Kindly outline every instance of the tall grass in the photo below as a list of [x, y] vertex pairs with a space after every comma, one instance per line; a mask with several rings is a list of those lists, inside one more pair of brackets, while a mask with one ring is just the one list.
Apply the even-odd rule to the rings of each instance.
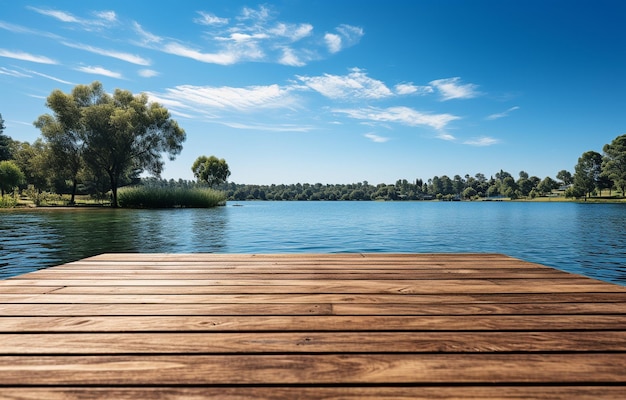
[[226, 198], [225, 193], [207, 188], [191, 188], [193, 189], [147, 186], [131, 186], [118, 189], [118, 202], [120, 207], [133, 208], [206, 208], [213, 207], [225, 204]]
[[2, 196], [0, 196], [0, 208], [13, 208], [18, 204], [17, 197], [14, 195], [10, 194], [6, 194]]

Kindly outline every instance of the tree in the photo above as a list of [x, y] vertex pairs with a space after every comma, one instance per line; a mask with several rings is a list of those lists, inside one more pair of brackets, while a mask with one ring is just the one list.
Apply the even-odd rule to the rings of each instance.
[[214, 156], [207, 157], [205, 156], [201, 156], [196, 159], [191, 168], [196, 178], [200, 181], [206, 182], [210, 187], [215, 186], [226, 182], [227, 179], [230, 175], [230, 171], [228, 165], [224, 159], [219, 159]]
[[598, 153], [594, 151], [587, 151], [578, 159], [578, 163], [575, 167], [574, 182], [575, 192], [579, 192], [584, 193], [585, 198], [589, 196], [597, 186], [601, 172], [602, 160], [602, 156]]
[[573, 183], [573, 179], [572, 175], [569, 171], [565, 170], [562, 170], [557, 173], [556, 178], [560, 180], [563, 184], [564, 185], [569, 185]]
[[108, 176], [112, 195], [111, 207], [117, 207], [117, 190], [123, 178], [130, 175], [136, 175], [144, 171], [159, 176], [163, 168], [162, 154], [167, 153], [172, 161], [181, 151], [186, 134], [171, 117], [167, 109], [157, 103], [148, 103], [148, 98], [146, 94], [133, 95], [130, 91], [117, 89], [112, 95], [105, 93], [101, 83], [96, 81], [89, 85], [77, 85], [72, 91], [70, 97], [64, 97], [54, 93], [49, 97], [48, 105], [55, 113], [54, 118], [66, 134], [76, 134], [82, 148], [84, 161], [95, 174], [102, 172]]
[[542, 195], [550, 194], [552, 190], [558, 187], [558, 185], [556, 181], [555, 181], [550, 177], [546, 177], [538, 184], [536, 188], [538, 192]]
[[82, 135], [81, 114], [79, 105], [71, 94], [66, 94], [59, 90], [55, 90], [47, 99], [47, 107], [53, 111], [54, 116], [47, 114], [41, 115], [34, 124], [41, 132], [50, 147], [50, 157], [49, 162], [59, 176], [72, 182], [70, 204], [74, 204], [79, 174], [84, 167], [83, 151], [85, 144]]
[[603, 161], [602, 168], [604, 175], [611, 179], [614, 183], [621, 191], [623, 197], [626, 197], [626, 133], [614, 139], [611, 143], [604, 146], [603, 150], [605, 157]]
[[10, 137], [4, 135], [4, 131], [5, 127], [4, 122], [0, 113], [0, 161], [13, 159], [12, 158], [11, 145], [12, 141]]
[[24, 181], [24, 175], [18, 166], [12, 161], [2, 160], [4, 161], [0, 161], [0, 193], [3, 197], [6, 192], [11, 192], [16, 187]]

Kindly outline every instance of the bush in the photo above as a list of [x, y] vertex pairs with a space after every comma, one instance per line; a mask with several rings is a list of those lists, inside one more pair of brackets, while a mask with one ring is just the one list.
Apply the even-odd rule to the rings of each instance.
[[2, 195], [4, 196], [0, 196], [0, 208], [14, 208], [17, 204], [18, 203], [17, 199], [15, 195]]
[[120, 188], [118, 192], [118, 200], [120, 207], [133, 208], [208, 208], [225, 204], [226, 196], [222, 192], [206, 188], [192, 188], [194, 189], [147, 186], [133, 186]]

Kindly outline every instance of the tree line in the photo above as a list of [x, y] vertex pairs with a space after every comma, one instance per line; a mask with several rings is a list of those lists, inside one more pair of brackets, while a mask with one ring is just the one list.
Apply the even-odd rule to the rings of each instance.
[[[149, 103], [146, 94], [134, 95], [128, 91], [118, 89], [111, 95], [106, 93], [98, 81], [88, 85], [77, 85], [69, 94], [54, 89], [45, 103], [52, 113], [39, 116], [33, 124], [41, 130], [41, 137], [32, 143], [16, 141], [4, 134], [4, 122], [0, 114], [0, 189], [2, 196], [16, 190], [27, 190], [32, 198], [44, 192], [70, 195], [70, 204], [74, 203], [76, 194], [88, 194], [95, 198], [110, 198], [112, 206], [117, 206], [117, 188], [132, 184], [182, 187], [210, 186], [224, 191], [229, 200], [460, 200], [506, 198], [515, 199], [548, 196], [558, 188], [568, 197], [586, 198], [609, 190], [611, 196], [614, 191], [623, 197], [626, 190], [626, 134], [619, 136], [603, 147], [603, 154], [587, 150], [578, 160], [573, 174], [566, 170], [559, 171], [554, 179], [550, 177], [540, 178], [521, 171], [516, 176], [502, 170], [489, 177], [480, 172], [473, 175], [435, 176], [426, 180], [420, 178], [411, 180], [401, 179], [392, 184], [382, 183], [373, 185], [366, 181], [352, 184], [325, 184], [319, 183], [256, 185], [226, 182], [231, 170], [223, 158], [200, 156], [191, 167], [198, 181], [172, 180], [167, 181], [159, 178], [163, 166], [162, 155], [167, 154], [171, 160], [181, 152], [186, 132], [171, 118], [167, 109], [156, 103]], [[152, 174], [154, 178], [139, 178], [144, 171]]]

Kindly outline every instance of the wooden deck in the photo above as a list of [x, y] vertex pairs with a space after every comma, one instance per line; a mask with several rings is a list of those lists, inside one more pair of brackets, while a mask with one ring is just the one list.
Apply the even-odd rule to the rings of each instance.
[[601, 282], [497, 254], [336, 254], [332, 255], [106, 254], [0, 281], [0, 398], [29, 399], [107, 398], [114, 399], [222, 398], [301, 399], [443, 399], [460, 398], [623, 399], [626, 395], [626, 287]]

